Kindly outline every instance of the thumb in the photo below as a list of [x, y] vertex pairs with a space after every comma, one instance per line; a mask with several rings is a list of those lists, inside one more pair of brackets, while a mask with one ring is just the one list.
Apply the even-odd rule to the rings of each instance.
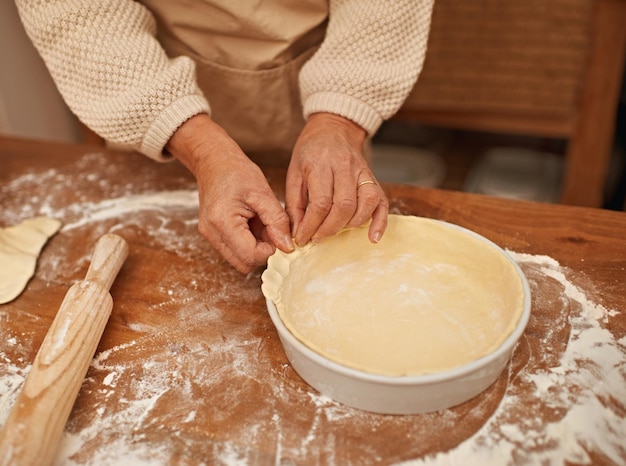
[[259, 218], [265, 226], [267, 234], [274, 245], [285, 252], [290, 252], [294, 250], [293, 242], [290, 233], [290, 222], [288, 214], [282, 207], [276, 198], [273, 196], [265, 202], [261, 202], [256, 210]]

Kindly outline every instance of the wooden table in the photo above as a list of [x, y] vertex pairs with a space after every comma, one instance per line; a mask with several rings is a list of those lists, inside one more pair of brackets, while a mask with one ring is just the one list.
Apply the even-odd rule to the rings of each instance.
[[[106, 151], [99, 147], [5, 139], [0, 141], [0, 226], [7, 226], [41, 213], [61, 219], [65, 227], [44, 247], [35, 276], [17, 300], [0, 306], [0, 424], [5, 419], [58, 306], [69, 286], [84, 276], [95, 241], [106, 232], [116, 232], [129, 242], [130, 254], [111, 290], [116, 304], [65, 431], [56, 464], [258, 464], [262, 465], [329, 464], [515, 464], [560, 463], [626, 464], [626, 214], [592, 209], [518, 202], [469, 194], [386, 185], [393, 212], [437, 218], [470, 228], [509, 250], [527, 275], [533, 296], [531, 319], [507, 370], [487, 391], [464, 404], [442, 412], [411, 416], [384, 416], [351, 409], [319, 395], [298, 377], [289, 365], [266, 310], [260, 287], [260, 272], [244, 276], [230, 268], [197, 232], [197, 204], [194, 180], [178, 163], [158, 164], [138, 155]], [[281, 198], [284, 173], [267, 169], [267, 176]]]

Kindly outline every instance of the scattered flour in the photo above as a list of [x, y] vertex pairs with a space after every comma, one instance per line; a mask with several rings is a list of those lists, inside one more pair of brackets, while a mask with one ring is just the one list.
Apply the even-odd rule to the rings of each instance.
[[[170, 211], [171, 208], [189, 208], [197, 210], [198, 204], [198, 194], [197, 190], [177, 190], [157, 193], [149, 193], [123, 196], [119, 198], [109, 199], [99, 202], [94, 203], [90, 202], [80, 204], [76, 207], [82, 212], [82, 217], [74, 222], [64, 225], [61, 231], [68, 231], [91, 223], [108, 219], [122, 217], [127, 214], [133, 214], [139, 211], [146, 210], [153, 210]], [[191, 221], [191, 223], [197, 223], [197, 221]]]
[[30, 371], [32, 365], [27, 365], [22, 368], [12, 363], [6, 357], [5, 353], [0, 353], [0, 360], [2, 360], [2, 368], [0, 371], [0, 425], [4, 424], [24, 382], [26, 377]]

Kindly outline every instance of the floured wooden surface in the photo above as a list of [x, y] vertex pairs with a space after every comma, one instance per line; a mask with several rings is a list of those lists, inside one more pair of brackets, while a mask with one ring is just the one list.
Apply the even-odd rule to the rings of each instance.
[[[56, 167], [23, 168], [0, 186], [0, 224], [5, 225], [39, 214], [56, 216], [66, 225], [45, 247], [35, 276], [19, 299], [0, 308], [0, 422], [4, 421], [67, 287], [84, 275], [94, 241], [109, 230], [122, 236], [130, 243], [130, 255], [111, 291], [115, 302], [114, 311], [67, 427], [56, 464], [283, 464], [409, 464], [562, 463], [620, 464], [626, 461], [623, 439], [626, 428], [626, 343], [623, 310], [601, 304], [593, 278], [559, 263], [548, 254], [512, 252], [527, 275], [533, 295], [533, 315], [508, 370], [482, 395], [454, 409], [420, 416], [383, 416], [347, 408], [319, 395], [305, 384], [289, 366], [265, 308], [258, 273], [245, 277], [228, 266], [197, 233], [197, 203], [194, 181], [176, 165], [164, 166], [118, 154], [87, 153]], [[392, 201], [395, 212], [417, 214], [415, 204]]]

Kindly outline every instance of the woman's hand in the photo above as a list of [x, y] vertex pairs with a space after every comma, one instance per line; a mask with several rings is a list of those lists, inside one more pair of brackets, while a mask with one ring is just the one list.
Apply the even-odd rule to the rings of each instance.
[[368, 233], [370, 241], [378, 242], [386, 229], [389, 206], [388, 201], [382, 189], [378, 184], [362, 152], [367, 132], [353, 122], [337, 115], [322, 113], [318, 113], [311, 116], [296, 143], [287, 175], [286, 192], [286, 208], [292, 223], [292, 234], [297, 245], [304, 245], [310, 240], [316, 242], [332, 236], [345, 227], [358, 227], [372, 219]]
[[206, 113], [193, 117], [181, 126], [168, 142], [167, 149], [193, 173], [198, 183], [199, 197], [199, 231], [222, 255], [230, 264], [243, 273], [248, 273], [258, 266], [265, 264], [269, 256], [273, 254], [276, 247], [287, 252], [293, 250], [289, 218], [271, 189], [260, 168], [247, 158], [235, 142]]

